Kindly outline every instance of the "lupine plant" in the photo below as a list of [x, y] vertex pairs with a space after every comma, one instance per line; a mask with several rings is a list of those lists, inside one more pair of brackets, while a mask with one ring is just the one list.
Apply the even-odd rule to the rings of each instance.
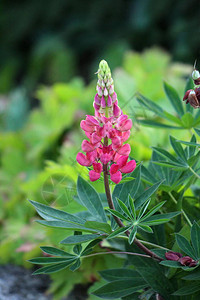
[[[200, 299], [200, 270], [199, 266], [200, 252], [199, 182], [200, 177], [199, 172], [200, 168], [197, 138], [200, 134], [199, 88], [200, 80], [200, 73], [195, 69], [192, 78], [188, 81], [183, 99], [188, 103], [184, 106], [174, 88], [165, 83], [164, 87], [167, 96], [175, 111], [175, 114], [169, 113], [153, 102], [140, 94], [136, 95], [137, 102], [149, 112], [154, 114], [153, 119], [149, 116], [145, 119], [140, 116], [137, 121], [142, 125], [171, 129], [188, 130], [191, 135], [190, 141], [182, 141], [170, 136], [170, 141], [173, 151], [153, 146], [151, 161], [145, 164], [129, 157], [131, 149], [127, 141], [130, 136], [132, 121], [120, 108], [110, 69], [105, 60], [100, 62], [98, 72], [97, 92], [94, 98], [94, 116], [87, 115], [80, 125], [87, 138], [82, 143], [82, 152], [77, 153], [77, 162], [82, 166], [88, 168], [89, 180], [93, 182], [98, 180], [103, 182], [106, 194], [97, 192], [92, 184], [79, 176], [77, 183], [77, 195], [76, 199], [86, 210], [80, 214], [72, 214], [34, 201], [30, 201], [42, 219], [37, 221], [42, 225], [74, 231], [74, 235], [67, 237], [61, 241], [62, 249], [56, 248], [51, 246], [41, 247], [44, 256], [29, 260], [35, 264], [45, 264], [33, 274], [50, 274], [66, 268], [75, 271], [81, 268], [81, 262], [89, 257], [104, 255], [114, 255], [117, 259], [123, 257], [124, 263], [122, 268], [110, 269], [99, 272], [103, 279], [101, 287], [92, 290], [92, 295], [105, 299], [122, 299], [126, 300], [139, 299]], [[73, 253], [64, 248], [74, 245]], [[171, 122], [166, 125], [165, 120]]]

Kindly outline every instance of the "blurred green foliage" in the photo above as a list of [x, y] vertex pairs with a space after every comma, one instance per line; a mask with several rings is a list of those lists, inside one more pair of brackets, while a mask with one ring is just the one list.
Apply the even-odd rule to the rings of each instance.
[[69, 81], [72, 75], [82, 75], [90, 81], [91, 70], [96, 69], [96, 61], [103, 57], [110, 62], [112, 68], [122, 63], [123, 54], [126, 49], [133, 49], [139, 51], [157, 44], [172, 53], [173, 59], [191, 63], [199, 56], [199, 22], [200, 8], [197, 0], [191, 2], [179, 0], [175, 2], [171, 0], [164, 1], [154, 0], [116, 0], [115, 2], [104, 0], [99, 1], [62, 0], [58, 1], [49, 0], [48, 4], [44, 1], [20, 1], [2, 0], [0, 4], [1, 11], [0, 16], [1, 43], [0, 56], [0, 92], [7, 92], [19, 84], [24, 85], [31, 90], [40, 82], [50, 84], [60, 81]]
[[[38, 246], [47, 245], [55, 245], [62, 239], [72, 234], [72, 232], [46, 229], [33, 222], [35, 218], [35, 211], [28, 202], [27, 198], [46, 204], [52, 204], [56, 207], [72, 213], [80, 213], [84, 209], [74, 200], [77, 176], [87, 177], [87, 169], [76, 164], [75, 157], [80, 148], [83, 137], [79, 125], [85, 114], [93, 114], [92, 104], [95, 93], [95, 82], [85, 86], [81, 78], [74, 78], [68, 83], [55, 83], [51, 87], [41, 86], [35, 95], [40, 101], [40, 105], [28, 113], [26, 95], [21, 88], [11, 95], [5, 106], [3, 99], [0, 120], [1, 131], [0, 136], [0, 237], [1, 244], [0, 251], [0, 264], [9, 262], [26, 266], [30, 268], [31, 266], [26, 260], [38, 255], [40, 251]], [[115, 86], [120, 106], [135, 120], [130, 141], [132, 148], [131, 156], [138, 160], [146, 161], [151, 158], [152, 151], [149, 146], [164, 146], [168, 149], [168, 133], [173, 134], [176, 130], [176, 137], [182, 140], [187, 140], [187, 133], [173, 129], [166, 130], [151, 128], [143, 128], [136, 119], [141, 116], [141, 107], [134, 96], [137, 91], [152, 99], [164, 107], [166, 103], [162, 82], [163, 78], [174, 85], [182, 97], [185, 80], [192, 68], [186, 65], [172, 63], [168, 54], [156, 48], [143, 52], [140, 56], [137, 52], [127, 52], [122, 61], [122, 66], [114, 71]], [[98, 278], [97, 270], [102, 269], [116, 267], [116, 259], [104, 258], [93, 258], [92, 262], [88, 261], [83, 264], [81, 271], [72, 276], [65, 270], [57, 274], [52, 275], [53, 281], [51, 288], [58, 299], [71, 290], [74, 283], [85, 283], [92, 282]], [[102, 182], [93, 184], [100, 193], [102, 190]], [[64, 283], [67, 276], [67, 285]]]

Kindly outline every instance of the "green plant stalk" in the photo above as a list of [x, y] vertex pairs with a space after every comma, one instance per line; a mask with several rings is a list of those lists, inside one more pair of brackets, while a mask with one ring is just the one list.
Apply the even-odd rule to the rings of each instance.
[[198, 175], [190, 166], [189, 169], [198, 179], [200, 179], [200, 175]]
[[[106, 194], [109, 207], [111, 209], [115, 210], [114, 204], [112, 198], [110, 191], [108, 176], [108, 173], [107, 164], [104, 164], [103, 167], [104, 180], [105, 192]], [[151, 257], [159, 261], [162, 261], [163, 259], [155, 254], [150, 250], [143, 245], [140, 241], [135, 238], [134, 241], [135, 244], [144, 252]], [[119, 226], [120, 227], [124, 227], [124, 226], [123, 222], [118, 218], [119, 217], [113, 216], [116, 222]], [[104, 140], [104, 143], [106, 147], [108, 144], [108, 139], [107, 136]], [[128, 237], [129, 237], [130, 233], [128, 230], [125, 232]]]
[[[192, 224], [189, 218], [183, 209], [181, 209], [181, 211], [183, 215], [188, 223], [191, 228], [192, 226]], [[177, 200], [175, 199], [171, 192], [168, 192], [171, 198], [175, 204], [177, 204]]]
[[149, 258], [153, 258], [151, 256], [143, 254], [130, 252], [113, 251], [108, 251], [110, 252], [103, 252], [95, 253], [83, 256], [80, 258], [86, 258], [95, 256], [100, 255], [115, 254], [129, 255], [138, 256]]

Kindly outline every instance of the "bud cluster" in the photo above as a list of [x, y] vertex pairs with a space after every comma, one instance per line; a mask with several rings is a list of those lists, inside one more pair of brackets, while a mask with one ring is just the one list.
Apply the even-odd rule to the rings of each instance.
[[113, 80], [111, 76], [111, 72], [106, 61], [102, 60], [99, 65], [97, 88], [97, 93], [95, 96], [93, 105], [95, 110], [95, 116], [87, 115], [85, 120], [81, 121], [80, 127], [84, 130], [85, 134], [89, 140], [83, 140], [82, 145], [82, 149], [86, 154], [79, 152], [77, 155], [77, 161], [80, 165], [90, 167], [92, 165], [93, 169], [89, 171], [89, 176], [91, 181], [95, 181], [99, 179], [103, 170], [103, 166], [107, 165], [109, 174], [111, 180], [116, 183], [120, 182], [122, 178], [122, 173], [130, 173], [135, 169], [136, 165], [135, 159], [128, 162], [128, 157], [130, 153], [131, 149], [129, 144], [123, 144], [129, 138], [132, 125], [132, 121], [122, 112], [118, 105], [117, 95], [114, 90]]
[[192, 73], [192, 78], [194, 83], [197, 87], [195, 89], [191, 89], [187, 91], [186, 92], [183, 98], [183, 101], [186, 101], [186, 105], [187, 104], [189, 103], [192, 107], [196, 108], [195, 109], [200, 107], [200, 87], [198, 87], [200, 84], [200, 73], [199, 71], [195, 69]]
[[190, 257], [188, 256], [184, 256], [180, 253], [171, 251], [165, 253], [165, 256], [167, 260], [177, 261], [182, 264], [180, 265], [191, 267], [195, 267], [198, 263], [198, 262], [194, 260]]

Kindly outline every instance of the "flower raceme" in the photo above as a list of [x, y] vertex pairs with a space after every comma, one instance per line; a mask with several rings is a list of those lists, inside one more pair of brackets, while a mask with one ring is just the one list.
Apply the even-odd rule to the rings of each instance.
[[77, 155], [77, 161], [80, 165], [90, 167], [91, 165], [94, 169], [89, 171], [89, 176], [91, 181], [95, 181], [99, 179], [103, 170], [103, 166], [105, 165], [109, 167], [108, 171], [110, 175], [110, 179], [116, 184], [120, 182], [122, 178], [122, 173], [130, 173], [135, 169], [136, 165], [135, 160], [128, 161], [128, 159], [131, 149], [129, 144], [125, 143], [130, 135], [130, 130], [132, 126], [132, 121], [122, 111], [118, 105], [117, 95], [114, 90], [113, 80], [111, 76], [111, 72], [106, 61], [102, 60], [99, 65], [98, 75], [97, 90], [93, 104], [95, 112], [94, 116], [87, 115], [85, 120], [82, 120], [80, 126], [88, 139], [83, 140], [82, 145], [82, 151], [86, 153], [86, 154], [79, 152]]

